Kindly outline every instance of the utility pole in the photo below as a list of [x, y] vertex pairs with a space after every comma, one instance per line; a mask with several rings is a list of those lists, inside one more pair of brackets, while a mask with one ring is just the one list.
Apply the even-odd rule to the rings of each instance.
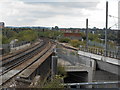
[[105, 36], [105, 56], [107, 56], [107, 34], [108, 22], [108, 1], [106, 1], [106, 23]]
[[117, 44], [118, 48], [116, 49], [118, 49], [118, 53], [117, 58], [119, 58], [120, 60], [120, 0], [118, 3], [118, 31], [117, 35], [118, 33], [117, 37], [118, 41], [117, 39]]
[[118, 28], [120, 31], [120, 0], [118, 3]]
[[86, 50], [88, 50], [88, 17], [86, 20]]

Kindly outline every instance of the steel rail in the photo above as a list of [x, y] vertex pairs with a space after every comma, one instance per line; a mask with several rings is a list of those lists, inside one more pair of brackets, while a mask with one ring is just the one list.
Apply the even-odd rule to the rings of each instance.
[[4, 63], [3, 64], [4, 68], [3, 69], [0, 73], [0, 75], [2, 75], [12, 69], [18, 65], [19, 65], [25, 61], [26, 60], [31, 58], [41, 50], [40, 48], [44, 46], [46, 44], [44, 43], [41, 44], [34, 48], [29, 50], [30, 51], [25, 52], [21, 55], [16, 58], [12, 58], [14, 59], [8, 61]]
[[0, 59], [0, 62], [3, 61], [7, 60], [20, 54], [26, 51], [35, 47], [41, 43], [36, 43], [38, 44], [32, 45], [32, 46], [25, 49], [23, 49], [9, 56], [2, 57], [2, 59]]
[[[33, 59], [35, 59], [35, 60], [32, 60], [32, 58], [28, 60], [32, 60], [33, 61], [27, 64], [26, 66], [24, 66], [24, 68], [22, 68], [23, 69], [16, 73], [17, 73], [12, 75], [11, 77], [8, 77], [7, 79], [5, 79], [5, 81], [2, 82], [0, 85], [2, 85], [9, 81], [11, 78], [15, 77], [18, 74], [34, 63], [47, 52], [51, 48], [52, 44], [48, 47], [48, 44], [46, 42], [45, 47], [41, 49], [43, 51], [42, 53], [40, 52], [41, 54], [39, 54], [39, 56], [37, 56], [38, 54], [35, 57], [37, 56], [37, 58], [33, 58]], [[15, 69], [18, 67], [15, 67]], [[25, 64], [23, 63], [23, 65]], [[9, 73], [9, 71], [8, 72]], [[44, 50], [44, 51], [43, 50]], [[39, 52], [38, 52], [39, 53]], [[20, 65], [21, 66], [21, 65]], [[19, 66], [18, 66], [19, 67]], [[14, 70], [14, 69], [13, 69]], [[7, 74], [7, 73], [6, 73]], [[3, 76], [3, 75], [2, 76]]]

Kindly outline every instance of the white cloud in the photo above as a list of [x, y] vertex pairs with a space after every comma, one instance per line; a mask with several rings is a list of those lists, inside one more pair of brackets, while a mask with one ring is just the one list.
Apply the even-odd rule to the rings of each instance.
[[[20, 0], [18, 1], [31, 2], [98, 2], [100, 0]], [[7, 1], [13, 2], [17, 0], [1, 0], [0, 2], [9, 2]]]
[[[101, 28], [105, 27], [105, 2], [107, 1], [101, 0], [85, 0], [83, 3], [83, 0], [77, 0], [73, 2], [72, 1], [72, 0], [68, 2], [68, 0], [61, 0], [65, 2], [65, 3], [58, 1], [62, 3], [57, 3], [53, 0], [49, 1], [52, 3], [45, 3], [41, 2], [40, 4], [41, 0], [38, 0], [33, 2], [26, 0], [1, 0], [0, 3], [0, 11], [1, 15], [0, 16], [0, 20], [5, 22], [7, 26], [28, 26], [32, 25], [41, 26], [52, 26], [57, 25], [60, 27], [85, 27], [85, 22], [86, 18], [89, 18], [89, 23], [90, 27], [97, 27]], [[109, 14], [115, 16], [117, 16], [117, 8], [118, 0], [114, 1], [115, 0], [109, 0]], [[110, 26], [114, 25], [117, 21], [115, 18], [115, 22], [113, 18], [109, 18], [109, 26]], [[91, 3], [88, 3], [89, 2]]]

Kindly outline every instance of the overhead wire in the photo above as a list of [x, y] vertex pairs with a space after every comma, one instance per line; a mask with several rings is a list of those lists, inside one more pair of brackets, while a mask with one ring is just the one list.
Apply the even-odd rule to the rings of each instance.
[[115, 16], [109, 15], [110, 18], [111, 16], [114, 20], [115, 24], [108, 28], [111, 28], [115, 26], [117, 27], [115, 28], [118, 28], [118, 24], [120, 23], [116, 23], [115, 18], [120, 19], [120, 18]]

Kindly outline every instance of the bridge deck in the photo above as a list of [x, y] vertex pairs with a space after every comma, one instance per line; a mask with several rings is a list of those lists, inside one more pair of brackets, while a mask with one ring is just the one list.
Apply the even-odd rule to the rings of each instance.
[[21, 73], [20, 72], [19, 77], [26, 78], [27, 78], [33, 73], [34, 73], [37, 68], [46, 60], [48, 56], [49, 56], [54, 52], [49, 52], [47, 53], [43, 56], [37, 61], [33, 64], [30, 66], [25, 70]]
[[56, 46], [52, 46], [46, 54], [45, 54], [41, 57], [34, 63], [25, 70], [18, 75], [18, 77], [27, 78], [31, 77], [29, 76], [33, 74], [31, 73], [34, 73], [36, 69], [37, 70], [38, 67], [51, 55], [52, 55], [53, 51], [53, 48]]
[[120, 65], [120, 60], [118, 59], [107, 57], [99, 55], [97, 55], [95, 54], [82, 51], [78, 51], [78, 54], [84, 56], [94, 59], [99, 60], [113, 64], [118, 65]]

